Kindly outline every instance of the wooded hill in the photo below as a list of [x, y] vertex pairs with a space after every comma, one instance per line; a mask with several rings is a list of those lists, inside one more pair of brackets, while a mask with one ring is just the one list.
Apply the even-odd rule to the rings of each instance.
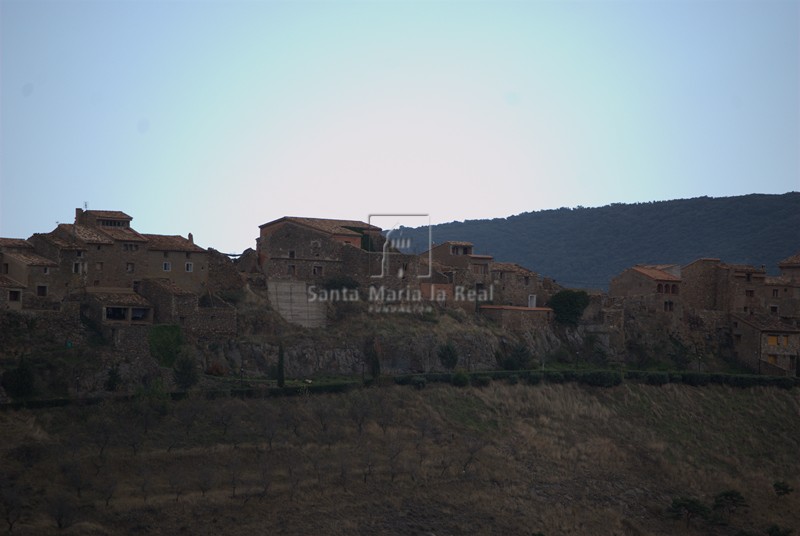
[[[607, 289], [610, 279], [626, 268], [639, 263], [684, 265], [702, 257], [719, 258], [726, 262], [765, 265], [770, 274], [777, 274], [777, 263], [800, 250], [800, 191], [778, 195], [753, 194], [744, 196], [717, 198], [704, 197], [689, 199], [631, 204], [618, 203], [596, 208], [563, 208], [524, 213], [510, 217], [487, 220], [472, 220], [435, 225], [432, 230], [433, 241], [464, 240], [474, 243], [476, 253], [491, 254], [498, 261], [516, 262], [569, 287]], [[427, 244], [427, 229], [403, 229], [403, 236], [411, 237], [414, 244]]]

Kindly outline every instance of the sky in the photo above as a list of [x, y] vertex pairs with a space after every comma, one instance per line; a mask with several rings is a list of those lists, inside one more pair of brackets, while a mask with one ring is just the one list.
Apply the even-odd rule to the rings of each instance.
[[800, 1], [650, 0], [626, 1], [237, 1], [0, 1], [0, 236], [24, 238], [73, 221], [76, 207], [127, 212], [138, 232], [193, 235], [197, 244], [233, 254], [255, 245], [259, 225], [286, 215], [366, 220], [370, 214], [429, 214], [431, 223], [501, 217], [542, 209], [800, 190]]

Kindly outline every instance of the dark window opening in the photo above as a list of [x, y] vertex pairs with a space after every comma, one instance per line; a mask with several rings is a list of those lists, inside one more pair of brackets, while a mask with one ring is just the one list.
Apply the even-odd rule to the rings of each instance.
[[127, 308], [119, 307], [106, 307], [106, 314], [105, 318], [108, 320], [125, 320], [127, 317]]
[[148, 308], [132, 308], [131, 313], [131, 321], [142, 321], [147, 320], [148, 314]]
[[674, 294], [678, 294], [678, 289], [677, 285], [673, 284], [671, 288], [671, 293]]
[[40, 286], [37, 286], [37, 296], [42, 297], [48, 296], [47, 295], [47, 286], [42, 285], [38, 285]]
[[170, 257], [169, 256], [169, 252], [165, 251], [163, 253], [163, 257], [166, 258]]
[[663, 285], [659, 283], [657, 286], [657, 293], [663, 293]]
[[295, 265], [291, 264], [292, 265], [288, 265], [287, 270], [287, 275], [294, 276], [295, 274]]
[[21, 300], [21, 291], [17, 290], [12, 290], [10, 291], [9, 292], [9, 298], [8, 298], [10, 302], [20, 302]]
[[4, 274], [8, 274], [9, 272], [9, 264], [7, 263], [3, 263], [2, 268], [2, 273]]
[[294, 250], [290, 250], [288, 253], [288, 255], [290, 259], [294, 259], [296, 257], [296, 253]]
[[47, 275], [48, 273], [49, 275], [49, 267], [43, 267], [43, 274]]
[[754, 295], [754, 290], [746, 290], [745, 293], [747, 297], [753, 297]]
[[319, 265], [316, 265], [312, 267], [312, 275], [319, 276], [323, 275], [323, 267]]
[[129, 273], [133, 273], [135, 270], [135, 264], [133, 263], [126, 263], [126, 272]]
[[771, 314], [777, 314], [778, 312], [778, 306], [773, 306], [775, 305], [771, 306], [770, 305], [770, 310]]
[[773, 289], [772, 292], [772, 297], [779, 297], [779, 290], [777, 289]]

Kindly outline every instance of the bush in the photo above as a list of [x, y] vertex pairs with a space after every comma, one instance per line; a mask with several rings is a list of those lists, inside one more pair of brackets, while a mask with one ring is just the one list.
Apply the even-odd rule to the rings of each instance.
[[106, 380], [104, 386], [105, 390], [112, 392], [114, 392], [118, 389], [121, 382], [121, 377], [119, 373], [119, 369], [116, 364], [109, 369]]
[[35, 395], [35, 388], [34, 384], [35, 376], [33, 366], [25, 357], [20, 359], [16, 368], [5, 371], [2, 377], [2, 385], [6, 392], [14, 398], [26, 398]]
[[709, 376], [706, 374], [694, 372], [686, 372], [682, 374], [682, 382], [687, 385], [694, 386], [706, 386], [709, 382]]
[[487, 375], [483, 374], [473, 375], [470, 381], [472, 386], [479, 387], [485, 387], [490, 385], [491, 381], [491, 377]]
[[195, 359], [189, 355], [181, 355], [176, 361], [173, 371], [173, 380], [180, 389], [187, 390], [196, 384], [198, 380], [197, 368]]
[[529, 367], [532, 355], [525, 344], [520, 342], [513, 347], [506, 355], [499, 355], [498, 358], [499, 363], [504, 370], [521, 370]]
[[452, 370], [458, 365], [458, 354], [456, 348], [450, 341], [445, 344], [440, 346], [437, 352], [440, 362], [445, 369]]
[[507, 377], [507, 383], [510, 385], [515, 385], [519, 383], [519, 376], [517, 375], [511, 375]]
[[783, 481], [777, 481], [773, 483], [773, 488], [775, 492], [779, 497], [787, 495], [793, 492], [794, 490], [787, 482]]
[[226, 368], [221, 362], [217, 361], [212, 361], [209, 365], [206, 370], [206, 374], [214, 376], [221, 377], [226, 375]]
[[555, 371], [547, 371], [544, 375], [544, 381], [551, 383], [564, 383], [565, 379], [564, 380], [564, 376], [561, 372]]
[[659, 386], [667, 384], [670, 382], [670, 377], [669, 373], [665, 372], [648, 372], [645, 377], [645, 382], [649, 385], [654, 385]]
[[420, 390], [426, 387], [427, 381], [424, 376], [412, 376], [410, 379], [409, 384], [416, 389]]
[[620, 372], [607, 370], [599, 370], [597, 371], [590, 371], [583, 374], [579, 378], [579, 382], [586, 385], [601, 387], [612, 387], [621, 384], [622, 380], [622, 376]]
[[452, 376], [451, 381], [452, 385], [459, 387], [464, 387], [469, 385], [470, 381], [469, 377], [467, 373], [463, 371], [456, 371]]
[[150, 355], [155, 358], [162, 367], [172, 367], [176, 360], [183, 344], [183, 340], [180, 326], [170, 325], [158, 325], [152, 327], [149, 334]]
[[530, 385], [536, 385], [542, 382], [542, 374], [538, 372], [531, 372], [527, 377], [527, 383]]
[[554, 310], [555, 320], [559, 323], [564, 325], [573, 326], [577, 325], [584, 311], [591, 301], [586, 291], [562, 290], [551, 297], [548, 305]]

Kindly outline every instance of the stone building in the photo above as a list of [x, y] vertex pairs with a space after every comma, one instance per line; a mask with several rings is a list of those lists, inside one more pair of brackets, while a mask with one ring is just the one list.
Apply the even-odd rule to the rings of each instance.
[[723, 311], [729, 313], [752, 314], [766, 312], [766, 302], [763, 289], [765, 285], [766, 271], [764, 266], [757, 268], [749, 265], [729, 264], [713, 258], [703, 258], [692, 262], [681, 269], [681, 276], [684, 283], [685, 293], [684, 306], [690, 310], [700, 310]]
[[542, 306], [549, 302], [550, 297], [561, 289], [552, 279], [544, 277], [516, 263], [491, 261], [489, 268], [492, 285], [494, 289], [494, 304], [501, 305], [535, 308]]
[[678, 268], [674, 265], [637, 265], [627, 269], [611, 280], [609, 288], [609, 296], [614, 299], [623, 299], [628, 306], [635, 306], [650, 312], [662, 312], [678, 316], [681, 312], [682, 279]]
[[742, 363], [755, 372], [762, 374], [789, 376], [796, 376], [798, 372], [798, 365], [800, 361], [800, 329], [788, 325], [771, 316], [760, 314], [731, 314], [731, 321], [734, 355]]
[[57, 286], [54, 284], [57, 279], [58, 267], [53, 261], [36, 253], [32, 243], [22, 239], [0, 238], [0, 294], [0, 307], [15, 310], [58, 310]]

